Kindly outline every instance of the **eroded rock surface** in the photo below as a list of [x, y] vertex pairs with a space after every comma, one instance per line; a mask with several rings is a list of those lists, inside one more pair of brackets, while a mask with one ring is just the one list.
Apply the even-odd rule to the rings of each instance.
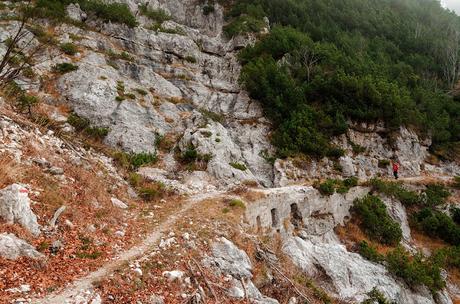
[[16, 237], [14, 234], [6, 233], [2, 233], [0, 236], [0, 256], [8, 259], [13, 260], [17, 259], [22, 256], [35, 259], [43, 259], [45, 256], [39, 252], [31, 245], [25, 241]]
[[18, 184], [13, 184], [1, 190], [0, 191], [0, 218], [1, 218], [8, 223], [18, 223], [28, 230], [34, 235], [36, 236], [40, 234], [40, 227], [37, 221], [37, 217], [30, 208], [30, 201], [28, 195], [29, 190], [23, 186]]

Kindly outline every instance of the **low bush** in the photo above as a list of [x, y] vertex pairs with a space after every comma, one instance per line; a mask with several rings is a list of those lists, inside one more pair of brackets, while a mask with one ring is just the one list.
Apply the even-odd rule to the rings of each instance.
[[157, 154], [155, 153], [150, 153], [142, 152], [144, 153], [132, 154], [131, 154], [130, 158], [130, 162], [134, 169], [136, 169], [144, 165], [149, 164], [155, 163], [158, 159]]
[[99, 0], [77, 0], [73, 1], [67, 0], [37, 0], [34, 7], [28, 8], [25, 12], [33, 18], [45, 18], [52, 19], [63, 22], [73, 22], [67, 17], [66, 6], [72, 3], [78, 3], [83, 11], [90, 16], [92, 15], [106, 22], [122, 23], [130, 27], [134, 27], [138, 25], [135, 17], [131, 12], [128, 6], [124, 3], [109, 3]]
[[390, 161], [386, 159], [380, 159], [378, 162], [378, 167], [381, 168], [386, 168], [390, 165]]
[[67, 121], [68, 123], [75, 128], [76, 131], [82, 131], [89, 127], [90, 125], [90, 123], [89, 119], [81, 117], [78, 115], [74, 113], [72, 113], [68, 116]]
[[139, 5], [139, 12], [150, 19], [159, 23], [170, 20], [172, 17], [165, 11], [161, 9], [150, 9], [147, 4], [141, 4], [143, 5]]
[[90, 127], [86, 129], [85, 128], [85, 133], [89, 136], [100, 140], [104, 139], [108, 134], [110, 130], [108, 128], [102, 127]]
[[388, 253], [386, 257], [386, 261], [390, 272], [404, 280], [408, 285], [413, 287], [417, 286], [424, 285], [434, 292], [443, 288], [446, 285], [441, 276], [441, 269], [438, 261], [430, 259], [425, 259], [420, 253], [412, 257], [406, 250], [401, 247], [399, 247]]
[[408, 190], [404, 188], [401, 184], [394, 182], [389, 182], [378, 179], [373, 179], [369, 182], [373, 190], [386, 195], [393, 198], [397, 199], [406, 206], [411, 206], [419, 204], [423, 201], [422, 200], [419, 194], [413, 191]]
[[379, 291], [375, 286], [367, 295], [368, 297], [369, 298], [360, 303], [363, 304], [394, 304], [394, 303], [389, 301], [384, 295], [383, 293]]
[[203, 15], [204, 14], [206, 16], [214, 12], [215, 10], [214, 5], [208, 5], [210, 4], [206, 5], [202, 8]]
[[232, 162], [228, 164], [231, 164], [229, 165], [238, 170], [245, 171], [247, 170], [247, 168], [244, 164], [240, 163]]
[[78, 69], [78, 66], [74, 65], [70, 63], [59, 63], [61, 64], [57, 64], [53, 67], [53, 71], [57, 72], [55, 73], [63, 74], [68, 73], [74, 71]]
[[320, 192], [323, 195], [331, 195], [335, 192], [343, 194], [348, 192], [350, 188], [354, 187], [358, 185], [358, 179], [355, 177], [351, 177], [343, 180], [332, 179], [328, 179], [324, 182], [319, 184], [314, 185]]
[[59, 46], [60, 50], [66, 54], [69, 55], [75, 55], [78, 51], [78, 49], [76, 45], [72, 43], [68, 42], [70, 43], [64, 43]]
[[122, 152], [123, 151], [118, 151], [114, 153], [113, 152], [112, 157], [116, 163], [127, 170], [136, 170], [140, 167], [147, 164], [152, 164], [154, 163], [159, 159], [155, 153], [140, 153], [138, 154]]
[[330, 195], [334, 194], [335, 190], [335, 180], [329, 179], [324, 182], [320, 184], [319, 184], [318, 188], [319, 192], [323, 195]]
[[146, 187], [144, 188], [140, 188], [138, 191], [140, 197], [146, 201], [152, 201], [157, 198], [160, 194], [160, 192], [156, 189], [152, 187]]
[[426, 204], [429, 206], [435, 206], [444, 204], [446, 199], [450, 196], [450, 192], [443, 185], [439, 184], [435, 184], [431, 185], [428, 185], [425, 191], [424, 192], [426, 195]]
[[233, 208], [238, 208], [245, 209], [246, 207], [246, 206], [243, 201], [242, 201], [238, 199], [233, 199], [229, 202], [229, 206]]
[[372, 195], [368, 195], [361, 199], [356, 199], [352, 208], [352, 210], [360, 219], [360, 226], [370, 238], [380, 243], [388, 245], [396, 245], [401, 241], [402, 235], [402, 230], [398, 223], [391, 218], [388, 213], [385, 204], [377, 197]]
[[460, 226], [456, 224], [452, 218], [446, 214], [440, 211], [427, 208], [422, 209], [422, 210], [415, 214], [414, 219], [419, 228], [429, 235], [435, 237], [437, 237], [445, 241], [450, 244], [455, 245], [460, 245]]
[[460, 176], [455, 176], [454, 179], [453, 187], [457, 189], [460, 189]]
[[460, 225], [460, 208], [456, 207], [451, 207], [450, 209], [450, 213], [453, 220], [453, 221], [459, 225]]
[[384, 261], [385, 257], [382, 254], [378, 253], [376, 248], [370, 244], [365, 241], [361, 241], [358, 245], [358, 250], [359, 254], [368, 260], [372, 261], [373, 262], [380, 262]]
[[460, 269], [460, 246], [453, 246], [449, 247], [445, 247], [441, 249], [440, 249], [433, 254], [433, 258], [444, 267], [447, 267]]

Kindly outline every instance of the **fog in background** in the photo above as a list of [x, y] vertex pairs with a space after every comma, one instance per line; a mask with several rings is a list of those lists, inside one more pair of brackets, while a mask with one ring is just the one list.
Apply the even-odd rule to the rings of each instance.
[[441, 2], [443, 6], [449, 8], [450, 10], [454, 10], [457, 14], [458, 15], [460, 15], [460, 0], [442, 0]]

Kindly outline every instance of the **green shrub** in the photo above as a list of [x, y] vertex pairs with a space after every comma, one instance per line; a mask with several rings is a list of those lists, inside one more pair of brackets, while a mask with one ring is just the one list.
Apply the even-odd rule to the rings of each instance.
[[19, 111], [26, 111], [30, 114], [31, 113], [31, 109], [39, 103], [39, 101], [38, 97], [31, 95], [26, 94], [22, 94], [17, 98], [16, 103], [17, 107], [21, 110]]
[[145, 90], [140, 88], [135, 88], [134, 90], [139, 94], [143, 96], [145, 96], [149, 93]]
[[161, 9], [149, 9], [147, 4], [141, 4], [143, 5], [139, 5], [139, 10], [141, 14], [156, 22], [161, 23], [165, 21], [171, 20], [171, 16], [165, 11]]
[[392, 245], [396, 245], [401, 241], [402, 235], [402, 231], [398, 223], [391, 218], [388, 213], [385, 204], [377, 197], [372, 195], [368, 195], [361, 199], [357, 199], [354, 201], [353, 212], [361, 219], [360, 225], [366, 234], [372, 239], [383, 244]]
[[426, 195], [426, 202], [428, 206], [435, 206], [444, 204], [446, 199], [450, 196], [450, 192], [442, 185], [440, 184], [431, 184], [433, 185], [428, 185], [425, 191], [424, 192]]
[[335, 180], [329, 179], [324, 182], [320, 184], [318, 188], [319, 192], [323, 195], [330, 195], [334, 194], [335, 190]]
[[358, 183], [358, 179], [355, 177], [351, 177], [344, 180], [330, 179], [328, 179], [324, 182], [319, 184], [314, 185], [320, 192], [323, 195], [331, 195], [335, 192], [342, 194], [347, 193], [351, 187], [355, 187]]
[[70, 43], [64, 43], [59, 46], [62, 52], [63, 52], [68, 55], [75, 55], [78, 51], [78, 49], [76, 45], [72, 43], [68, 42]]
[[207, 121], [209, 119], [216, 122], [223, 123], [224, 119], [224, 116], [220, 114], [206, 110], [207, 109], [199, 109], [200, 112]]
[[99, 18], [106, 22], [111, 22], [124, 24], [129, 27], [133, 27], [137, 26], [137, 22], [135, 16], [131, 12], [128, 6], [124, 3], [107, 3], [100, 0], [79, 0], [78, 2], [83, 11], [84, 11], [88, 14], [93, 14]]
[[85, 133], [89, 136], [100, 140], [104, 139], [108, 134], [110, 130], [108, 128], [102, 127], [89, 127], [85, 129]]
[[454, 179], [453, 187], [457, 189], [460, 189], [460, 176], [455, 176]]
[[358, 186], [358, 178], [356, 177], [350, 177], [343, 180], [344, 185], [348, 188], [350, 188]]
[[386, 195], [393, 198], [397, 199], [406, 206], [411, 206], [419, 204], [423, 201], [418, 193], [405, 189], [401, 184], [394, 182], [389, 182], [378, 179], [373, 179], [369, 182], [373, 190]]
[[132, 173], [129, 175], [129, 179], [128, 179], [131, 186], [136, 187], [138, 187], [141, 183], [143, 179], [144, 178], [140, 175], [136, 173]]
[[394, 303], [389, 301], [384, 295], [384, 294], [379, 291], [375, 286], [367, 295], [368, 297], [369, 298], [360, 303], [363, 304], [394, 304]]
[[377, 251], [375, 247], [365, 241], [361, 241], [358, 245], [358, 250], [359, 254], [368, 260], [369, 260], [376, 263], [384, 261], [385, 257], [379, 253]]
[[366, 151], [366, 148], [362, 146], [361, 146], [358, 144], [356, 144], [352, 142], [350, 142], [350, 143], [352, 147], [352, 151], [357, 154], [362, 153]]
[[135, 17], [131, 12], [126, 4], [122, 3], [107, 3], [100, 0], [77, 0], [73, 1], [67, 0], [37, 0], [35, 6], [30, 8], [26, 9], [26, 13], [33, 18], [47, 18], [65, 22], [76, 23], [68, 18], [67, 19], [66, 6], [72, 3], [78, 3], [83, 11], [90, 16], [92, 15], [106, 22], [122, 23], [130, 27], [134, 27], [138, 25]]
[[185, 60], [191, 63], [196, 63], [197, 61], [197, 59], [193, 56], [189, 56], [191, 55], [187, 56], [186, 55]]
[[408, 252], [401, 247], [399, 247], [388, 253], [386, 259], [389, 271], [406, 282], [409, 286], [414, 287], [424, 285], [434, 292], [443, 288], [446, 285], [441, 276], [441, 271], [440, 266], [437, 262], [424, 258], [420, 253], [411, 258]]
[[181, 157], [184, 162], [189, 163], [196, 161], [198, 158], [198, 151], [193, 146], [189, 146], [182, 155], [182, 157]]
[[228, 164], [231, 164], [229, 165], [238, 170], [245, 171], [247, 170], [247, 168], [244, 164], [240, 163], [232, 162]]
[[457, 225], [451, 217], [444, 213], [440, 211], [434, 210], [429, 208], [425, 208], [415, 214], [414, 218], [420, 229], [421, 229], [430, 236], [437, 237], [453, 245], [460, 245], [460, 226]]
[[460, 208], [456, 207], [452, 207], [451, 206], [450, 211], [451, 216], [455, 223], [458, 223], [456, 224], [460, 225]]
[[203, 6], [202, 11], [205, 16], [206, 16], [214, 12], [215, 10], [214, 5], [212, 5], [208, 4], [208, 5]]
[[381, 168], [386, 168], [390, 165], [390, 161], [386, 159], [380, 159], [378, 162], [378, 167]]
[[90, 123], [89, 119], [81, 117], [74, 113], [72, 113], [68, 116], [67, 121], [68, 123], [75, 128], [76, 131], [82, 131], [90, 127]]
[[156, 162], [158, 158], [156, 153], [149, 153], [144, 152], [136, 154], [131, 154], [130, 157], [130, 163], [134, 169], [137, 169], [144, 165], [148, 164], [152, 164]]
[[59, 63], [61, 64], [56, 64], [53, 68], [54, 71], [60, 74], [63, 74], [74, 71], [78, 69], [78, 66], [74, 65], [70, 63]]
[[138, 191], [140, 197], [145, 200], [148, 201], [152, 201], [157, 198], [160, 194], [158, 190], [152, 187], [143, 187], [145, 188], [140, 188]]
[[229, 202], [229, 206], [234, 208], [238, 208], [245, 209], [246, 207], [243, 201], [242, 201], [238, 199], [233, 199]]
[[438, 250], [434, 253], [433, 254], [433, 259], [437, 261], [440, 265], [443, 265], [443, 267], [447, 267], [460, 269], [460, 246], [452, 246], [450, 247], [445, 247]]

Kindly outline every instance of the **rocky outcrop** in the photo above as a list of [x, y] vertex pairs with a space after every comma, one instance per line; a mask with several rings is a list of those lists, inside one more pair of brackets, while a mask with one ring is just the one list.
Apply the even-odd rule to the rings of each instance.
[[[327, 284], [327, 290], [343, 301], [359, 302], [366, 299], [366, 294], [375, 287], [386, 296], [389, 300], [399, 304], [430, 304], [437, 303], [427, 288], [420, 288], [416, 292], [404, 286], [404, 284], [394, 279], [382, 265], [371, 263], [355, 253], [348, 252], [343, 244], [342, 246], [333, 233], [329, 233], [321, 237], [309, 237], [305, 239], [298, 237], [293, 237], [286, 239], [283, 246], [283, 250], [294, 262], [298, 266], [310, 276], [325, 276], [324, 284]], [[447, 296], [447, 303], [453, 303]]]
[[292, 161], [278, 160], [275, 164], [275, 185], [281, 186], [307, 179], [356, 176], [361, 179], [368, 179], [379, 176], [392, 176], [391, 167], [389, 163], [389, 159], [396, 159], [400, 164], [400, 175], [404, 177], [420, 175], [425, 165], [425, 160], [428, 155], [428, 149], [431, 144], [430, 139], [424, 140], [420, 139], [415, 132], [403, 127], [396, 134], [390, 135], [383, 125], [351, 125], [347, 133], [333, 140], [336, 145], [345, 151], [345, 155], [336, 162], [326, 158], [319, 160], [306, 161], [296, 166]]
[[230, 281], [233, 285], [227, 292], [228, 296], [238, 299], [248, 298], [255, 303], [277, 304], [278, 300], [263, 296], [251, 280], [252, 276], [252, 265], [250, 260], [245, 251], [241, 250], [230, 241], [223, 237], [212, 243], [212, 256], [205, 258], [203, 262], [207, 267], [211, 267], [230, 277]]
[[34, 259], [43, 259], [45, 256], [36, 250], [34, 247], [23, 240], [18, 238], [13, 234], [6, 233], [2, 233], [0, 236], [0, 256], [11, 260], [15, 260], [22, 256]]
[[267, 189], [257, 191], [263, 197], [247, 205], [245, 216], [249, 225], [255, 228], [268, 228], [285, 232], [289, 232], [294, 224], [298, 226], [305, 227], [309, 233], [314, 233], [320, 235], [332, 230], [336, 225], [341, 224], [350, 216], [349, 210], [353, 204], [354, 199], [365, 196], [369, 190], [365, 187], [358, 187], [352, 188], [347, 194], [340, 194], [336, 193], [330, 196], [324, 196], [320, 194], [318, 190], [310, 186], [289, 186], [287, 187]]
[[0, 190], [0, 218], [11, 224], [18, 223], [28, 230], [34, 235], [36, 236], [40, 234], [40, 227], [37, 221], [37, 217], [30, 208], [30, 201], [28, 195], [28, 189], [21, 185], [17, 184], [14, 184]]

